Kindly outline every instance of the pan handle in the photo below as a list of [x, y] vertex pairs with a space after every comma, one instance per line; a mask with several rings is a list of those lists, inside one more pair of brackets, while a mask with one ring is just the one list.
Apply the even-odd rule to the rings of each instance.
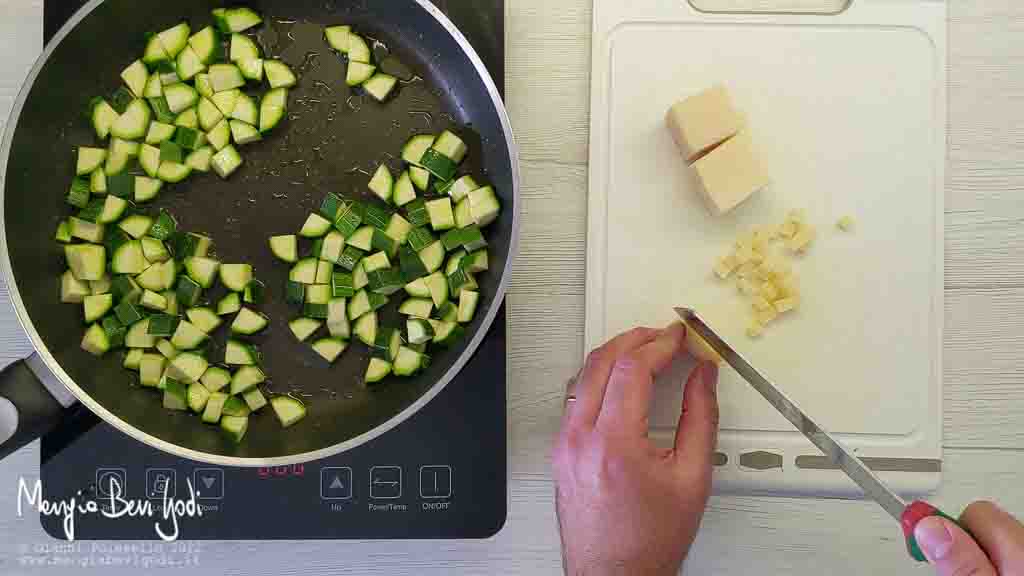
[[34, 373], [25, 360], [18, 360], [0, 371], [0, 459], [5, 458], [22, 447], [54, 429], [64, 416], [64, 407], [48, 390], [41, 380]]

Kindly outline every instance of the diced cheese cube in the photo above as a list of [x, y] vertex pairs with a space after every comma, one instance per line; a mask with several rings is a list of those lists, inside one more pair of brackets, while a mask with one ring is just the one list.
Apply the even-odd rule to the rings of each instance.
[[738, 264], [733, 255], [728, 255], [730, 256], [723, 257], [718, 260], [714, 268], [714, 272], [723, 280], [727, 279], [733, 272], [737, 268]]
[[773, 307], [773, 303], [761, 296], [757, 296], [754, 300], [753, 305], [755, 311], [759, 312]]
[[756, 316], [757, 322], [765, 326], [772, 322], [778, 317], [778, 313], [773, 306], [768, 308], [768, 309], [756, 312]]
[[733, 136], [742, 128], [743, 120], [733, 107], [727, 89], [723, 86], [717, 85], [711, 88], [677, 103], [669, 110], [666, 120], [670, 131], [683, 156], [687, 163], [692, 163], [712, 149]]
[[779, 294], [778, 290], [773, 283], [769, 282], [764, 282], [761, 286], [759, 290], [759, 294], [764, 298], [769, 301], [773, 301], [778, 298]]
[[755, 320], [747, 329], [746, 333], [748, 337], [754, 339], [758, 338], [763, 335], [764, 330], [764, 326]]
[[841, 230], [847, 232], [852, 230], [855, 225], [855, 219], [851, 216], [847, 215], [839, 219], [837, 223], [837, 227]]
[[726, 214], [769, 184], [769, 179], [754, 151], [753, 140], [749, 131], [743, 130], [694, 163], [694, 166], [704, 199], [710, 211], [717, 215]]
[[787, 239], [791, 238], [797, 231], [797, 227], [795, 223], [791, 221], [787, 221], [779, 227], [778, 232], [781, 238]]
[[816, 237], [816, 229], [810, 225], [800, 225], [799, 229], [795, 235], [787, 241], [787, 247], [794, 252], [803, 252], [807, 250]]
[[784, 298], [778, 300], [774, 302], [774, 308], [779, 314], [783, 314], [793, 310], [797, 307], [798, 301], [794, 298]]

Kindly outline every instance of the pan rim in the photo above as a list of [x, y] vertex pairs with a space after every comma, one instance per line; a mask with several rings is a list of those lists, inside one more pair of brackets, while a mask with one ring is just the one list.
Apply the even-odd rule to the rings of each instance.
[[[317, 450], [284, 456], [253, 458], [227, 456], [194, 450], [156, 437], [126, 422], [94, 399], [64, 370], [43, 341], [25, 307], [13, 269], [7, 242], [6, 211], [6, 178], [13, 139], [28, 97], [40, 73], [56, 50], [73, 29], [105, 0], [90, 0], [67, 21], [44, 48], [26, 77], [11, 110], [0, 145], [0, 222], [5, 223], [0, 239], [0, 265], [17, 318], [32, 344], [35, 356], [42, 360], [50, 374], [35, 376], [50, 385], [51, 375], [81, 403], [106, 422], [136, 440], [170, 454], [208, 464], [248, 468], [292, 465], [316, 461], [355, 449], [389, 432], [417, 413], [445, 389], [471, 359], [490, 330], [507, 293], [513, 263], [518, 254], [520, 226], [520, 157], [507, 110], [496, 85], [480, 56], [454, 23], [428, 0], [412, 0], [437, 21], [453, 38], [470, 61], [488, 93], [500, 120], [511, 164], [513, 187], [513, 220], [507, 258], [493, 301], [480, 326], [467, 347], [443, 376], [414, 402], [397, 414], [367, 432], [341, 443]], [[63, 391], [50, 391], [57, 397]]]

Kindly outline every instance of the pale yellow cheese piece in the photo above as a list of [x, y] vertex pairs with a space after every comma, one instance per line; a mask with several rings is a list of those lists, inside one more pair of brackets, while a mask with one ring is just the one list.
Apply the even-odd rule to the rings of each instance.
[[686, 343], [689, 352], [696, 360], [721, 364], [723, 360], [706, 341], [697, 334], [694, 330], [687, 326]]
[[743, 119], [732, 106], [727, 89], [720, 84], [677, 103], [669, 110], [666, 120], [670, 131], [683, 156], [687, 163], [692, 163], [717, 145], [737, 134], [743, 125]]
[[722, 215], [731, 211], [754, 194], [769, 184], [769, 179], [760, 161], [756, 156], [752, 138], [749, 131], [743, 130], [694, 163], [696, 174], [706, 203], [710, 211], [717, 215]]

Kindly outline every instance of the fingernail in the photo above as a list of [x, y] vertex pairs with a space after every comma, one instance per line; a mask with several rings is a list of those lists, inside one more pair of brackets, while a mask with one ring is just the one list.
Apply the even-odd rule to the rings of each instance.
[[914, 535], [917, 542], [922, 551], [929, 560], [933, 562], [945, 558], [952, 550], [954, 542], [952, 533], [947, 528], [944, 522], [938, 517], [933, 516], [922, 519], [915, 528]]

